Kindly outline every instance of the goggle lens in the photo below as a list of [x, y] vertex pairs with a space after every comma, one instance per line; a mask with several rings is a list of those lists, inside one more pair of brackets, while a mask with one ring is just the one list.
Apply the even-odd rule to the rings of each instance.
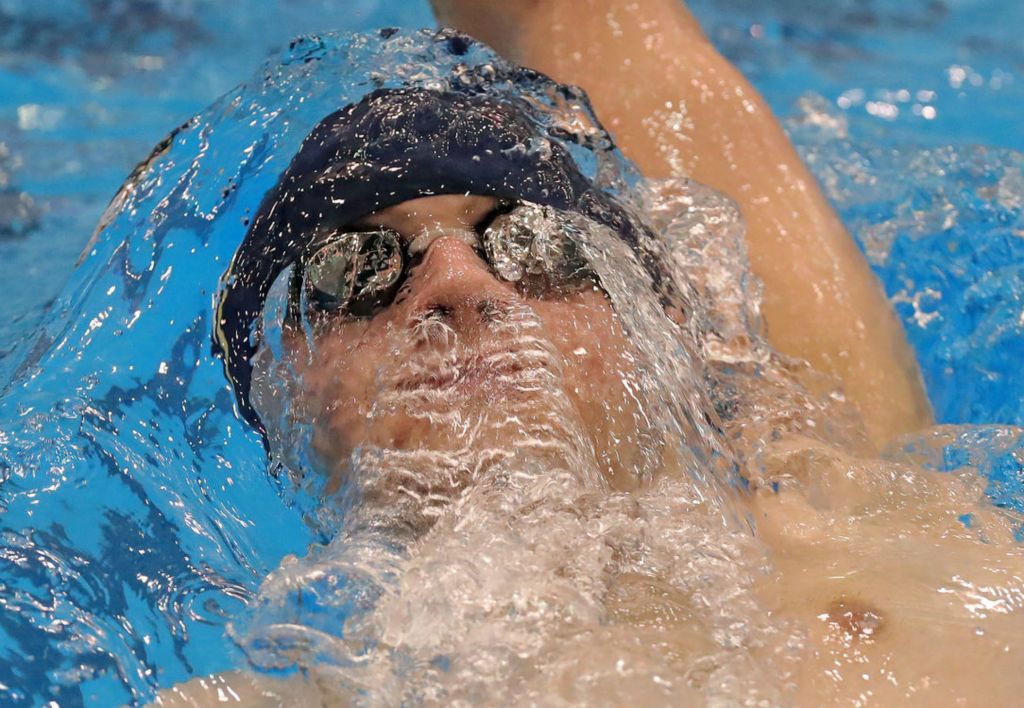
[[[494, 218], [479, 238], [483, 256], [498, 278], [518, 285], [523, 294], [532, 297], [563, 296], [597, 283], [596, 276], [580, 252], [577, 242], [581, 235], [579, 226], [549, 207], [525, 203]], [[391, 229], [382, 228], [374, 231], [360, 232], [343, 231], [329, 237], [303, 264], [300, 275], [307, 317], [313, 318], [329, 313], [338, 313], [356, 317], [369, 317], [392, 303], [406, 275], [407, 259], [400, 234]]]

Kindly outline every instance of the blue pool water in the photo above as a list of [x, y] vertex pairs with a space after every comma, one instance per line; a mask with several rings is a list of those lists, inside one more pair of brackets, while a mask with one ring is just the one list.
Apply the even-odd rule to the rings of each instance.
[[[253, 146], [245, 126], [222, 132], [217, 150], [249, 154], [236, 175], [192, 174], [187, 164], [165, 165], [159, 179], [194, 186], [194, 213], [151, 224], [143, 185], [138, 219], [116, 221], [81, 270], [71, 267], [124, 176], [164, 135], [253, 73], [268, 54], [316, 52], [315, 42], [288, 51], [288, 40], [302, 32], [432, 24], [426, 2], [244, 2], [238, 3], [105, 0], [34, 2], [15, 0], [0, 4], [0, 261], [6, 293], [0, 307], [0, 594], [0, 705], [142, 702], [159, 686], [239, 665], [242, 660], [224, 628], [285, 554], [301, 554], [315, 537], [311, 503], [268, 477], [260, 442], [228, 415], [231, 405], [219, 366], [208, 354], [209, 323], [198, 316], [210, 296], [193, 284], [215, 282], [225, 264], [223, 229], [211, 216], [225, 188], [246, 181], [251, 194], [269, 187], [276, 172], [255, 167], [302, 137], [301, 125], [282, 131], [278, 143]], [[940, 422], [1023, 424], [1024, 336], [1024, 138], [1016, 129], [1024, 96], [1024, 8], [1009, 2], [839, 2], [816, 14], [795, 0], [691, 3], [716, 43], [763, 90], [882, 279], [919, 356]], [[1019, 441], [991, 429], [976, 429], [953, 438], [930, 460], [939, 470], [969, 463], [990, 476], [992, 500], [1011, 507], [1024, 504]], [[236, 107], [224, 99], [205, 114], [268, 121], [277, 96], [271, 91], [262, 105]], [[180, 136], [181, 154], [202, 153], [201, 129]], [[116, 247], [131, 231], [148, 234], [127, 250]], [[89, 266], [98, 260], [122, 263], [119, 272]], [[189, 259], [193, 248], [209, 257]]]

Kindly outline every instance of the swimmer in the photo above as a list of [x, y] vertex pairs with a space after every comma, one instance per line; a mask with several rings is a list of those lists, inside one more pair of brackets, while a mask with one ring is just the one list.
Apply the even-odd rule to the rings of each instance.
[[[656, 290], [654, 300], [681, 330], [687, 325], [687, 294], [674, 289], [666, 267], [644, 250], [644, 233], [622, 206], [587, 182], [566, 152], [508, 152], [533, 132], [520, 109], [479, 96], [399, 89], [377, 91], [320, 122], [262, 206], [224, 280], [216, 338], [243, 415], [266, 436], [272, 453], [288, 416], [311, 424], [313, 456], [330, 492], [358, 484], [362, 506], [349, 511], [357, 522], [415, 543], [418, 554], [445, 548], [466, 526], [433, 529], [455, 499], [482, 507], [523, 481], [506, 474], [516, 469], [543, 469], [565, 499], [583, 501], [594, 488], [654, 500], [671, 487], [673, 456], [647, 457], [658, 430], [647, 419], [640, 366], [606, 272], [589, 260], [573, 229], [608, 229], [635, 254]], [[877, 463], [858, 454], [928, 423], [927, 406], [901, 334], [866, 266], [756, 94], [709, 46], [681, 4], [654, 0], [621, 7], [592, 0], [588, 13], [562, 2], [438, 3], [440, 20], [490, 39], [506, 55], [586, 87], [622, 148], [651, 177], [694, 176], [733, 197], [746, 217], [752, 266], [765, 282], [768, 337], [780, 350], [806, 359], [841, 381], [852, 409], [869, 431], [870, 445], [817, 438], [782, 420], [766, 436], [746, 428], [742, 412], [723, 418], [724, 430], [747, 457], [761, 456], [760, 473], [747, 472], [751, 491], [741, 499], [775, 568], [752, 589], [770, 614], [798, 627], [794, 659], [780, 659], [786, 642], [756, 647], [765, 662], [779, 661], [789, 686], [786, 703], [953, 704], [967, 700], [1010, 702], [1022, 689], [1011, 650], [1023, 629], [1024, 560], [1012, 540], [1012, 520], [975, 502], [983, 493], [968, 479], [922, 473], [911, 464]], [[624, 655], [667, 666], [690, 652], [707, 651], [706, 640], [690, 623], [692, 601], [661, 577], [623, 577], [612, 581], [596, 647], [554, 643], [556, 655], [573, 656], [580, 675]], [[236, 674], [186, 684], [160, 697], [163, 705], [235, 696], [244, 704], [347, 700], [326, 672], [307, 666], [305, 682]], [[289, 366], [265, 362], [251, 337], [275, 281], [290, 268], [284, 336]], [[591, 696], [666, 702], [666, 693], [654, 683], [632, 685], [624, 673], [621, 686]], [[264, 384], [291, 367], [301, 392], [290, 410]], [[659, 106], [682, 101], [692, 120], [680, 133]], [[641, 38], [650, 36], [661, 55], [655, 68]], [[707, 694], [678, 685], [676, 698], [698, 700]], [[984, 536], [958, 521], [970, 507]], [[429, 479], [407, 474], [413, 464], [432, 465]], [[387, 451], [379, 460], [351, 460], [367, 449]], [[561, 700], [584, 700], [555, 680]], [[547, 234], [543, 258], [531, 247], [538, 234]], [[588, 86], [587, 76], [616, 77], [605, 84]], [[670, 81], [644, 82], [641, 77], [667, 74]], [[851, 325], [830, 326], [831, 312]]]

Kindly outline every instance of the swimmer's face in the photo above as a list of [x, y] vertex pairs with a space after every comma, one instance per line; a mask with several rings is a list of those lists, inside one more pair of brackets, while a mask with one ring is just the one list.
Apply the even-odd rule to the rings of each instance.
[[629, 392], [633, 366], [623, 331], [608, 299], [593, 277], [580, 277], [565, 286], [548, 290], [500, 279], [466, 234], [490, 220], [499, 204], [492, 198], [441, 195], [409, 201], [378, 212], [354, 227], [361, 230], [384, 227], [398, 233], [406, 245], [427, 234], [429, 245], [409, 266], [399, 291], [379, 306], [356, 315], [344, 312], [318, 314], [312, 330], [312, 351], [305, 351], [305, 337], [293, 336], [291, 346], [304, 348], [299, 359], [310, 363], [300, 372], [312, 411], [315, 455], [338, 484], [350, 467], [350, 457], [356, 449], [415, 450], [457, 449], [465, 445], [500, 446], [505, 433], [488, 436], [479, 421], [515, 418], [514, 425], [529, 426], [559, 401], [568, 404], [607, 479], [616, 487], [632, 487], [640, 462], [636, 443], [637, 403]]

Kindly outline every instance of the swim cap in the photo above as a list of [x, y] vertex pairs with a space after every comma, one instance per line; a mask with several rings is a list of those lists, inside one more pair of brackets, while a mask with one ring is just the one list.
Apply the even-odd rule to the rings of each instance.
[[528, 103], [510, 95], [497, 99], [476, 89], [439, 91], [423, 88], [380, 89], [323, 119], [307, 137], [274, 188], [265, 195], [249, 229], [222, 280], [214, 330], [214, 353], [222, 357], [243, 417], [265, 435], [265, 430], [250, 401], [253, 356], [259, 348], [260, 333], [254, 330], [274, 280], [297, 260], [321, 229], [345, 227], [378, 210], [418, 197], [448, 194], [468, 194], [527, 201], [578, 213], [615, 230], [636, 249], [640, 240], [637, 228], [620, 204], [585, 178], [565, 147], [555, 140], [546, 139], [531, 118]]

